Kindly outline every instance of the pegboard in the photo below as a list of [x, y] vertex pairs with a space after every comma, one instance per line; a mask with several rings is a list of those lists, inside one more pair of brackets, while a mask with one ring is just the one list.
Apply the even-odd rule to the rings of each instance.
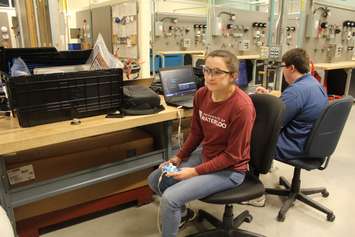
[[112, 37], [113, 51], [116, 55], [116, 52], [120, 58], [129, 58], [138, 59], [138, 16], [137, 1], [130, 1], [128, 2], [121, 3], [112, 6]]
[[260, 47], [266, 46], [268, 26], [268, 14], [263, 12], [250, 11], [221, 7], [215, 7], [213, 17], [211, 21], [211, 29], [212, 41], [209, 46], [209, 51], [217, 49], [225, 49], [240, 55], [260, 54]]
[[156, 12], [155, 19], [155, 32], [153, 46], [155, 52], [162, 51], [174, 51], [197, 50], [204, 50], [206, 46], [207, 22], [207, 17], [201, 16], [189, 16], [185, 14], [157, 13]]
[[[304, 47], [310, 55], [311, 59], [316, 63], [345, 61], [351, 60], [354, 51], [355, 37], [355, 11], [340, 9], [332, 7], [328, 7], [329, 12], [325, 13], [320, 7], [326, 8], [322, 5], [314, 4], [313, 12], [312, 16], [308, 16], [306, 20], [306, 31], [304, 43]], [[343, 25], [345, 21], [354, 21], [354, 27], [347, 27]]]

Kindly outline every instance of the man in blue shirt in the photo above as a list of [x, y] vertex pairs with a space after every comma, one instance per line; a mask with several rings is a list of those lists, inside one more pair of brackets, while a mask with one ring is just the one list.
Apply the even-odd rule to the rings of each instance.
[[[288, 160], [300, 157], [304, 154], [304, 147], [314, 123], [328, 104], [327, 95], [320, 84], [309, 72], [309, 57], [305, 50], [297, 47], [286, 52], [282, 57], [283, 74], [288, 86], [283, 92], [280, 98], [285, 105], [284, 117], [281, 131], [276, 146], [276, 155], [278, 160]], [[246, 204], [261, 207], [265, 205], [265, 196], [243, 203]], [[258, 87], [255, 92], [264, 94], [269, 92], [268, 90], [262, 87]]]
[[[328, 104], [327, 95], [320, 84], [309, 72], [309, 57], [306, 52], [306, 51], [300, 48], [295, 48], [288, 51], [283, 55], [282, 60], [283, 74], [286, 81], [289, 85], [282, 93], [281, 98], [285, 105], [285, 111], [283, 121], [283, 125], [277, 144], [276, 154], [280, 160], [285, 160], [297, 158], [302, 156], [304, 152], [304, 147], [314, 123]], [[262, 87], [257, 87], [257, 93], [269, 93], [266, 89]]]

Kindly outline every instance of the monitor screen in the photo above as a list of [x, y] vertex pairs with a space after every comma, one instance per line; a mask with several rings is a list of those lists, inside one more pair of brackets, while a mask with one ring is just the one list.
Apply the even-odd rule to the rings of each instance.
[[175, 96], [183, 96], [189, 94], [193, 94], [196, 90], [197, 86], [195, 81], [194, 79], [193, 70], [191, 66], [185, 66], [185, 67], [162, 69], [160, 71], [160, 75], [162, 86], [163, 86], [164, 94], [166, 97]]

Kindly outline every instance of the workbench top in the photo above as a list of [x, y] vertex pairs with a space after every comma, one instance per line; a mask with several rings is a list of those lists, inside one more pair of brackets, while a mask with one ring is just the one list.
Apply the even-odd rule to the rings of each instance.
[[346, 69], [355, 68], [355, 61], [340, 61], [342, 62], [325, 63], [318, 63], [314, 64], [314, 66], [316, 69], [329, 70], [342, 69]]
[[[126, 116], [123, 118], [105, 118], [105, 115], [102, 115], [79, 119], [82, 122], [78, 125], [71, 125], [69, 121], [65, 121], [41, 125], [32, 127], [24, 128], [19, 127], [18, 123], [16, 118], [0, 117], [0, 156], [6, 154], [15, 152], [59, 143], [112, 132], [166, 121], [173, 120], [178, 118], [178, 108], [167, 106], [166, 105], [163, 99], [162, 102], [166, 109], [156, 114], [137, 116]], [[180, 110], [181, 116], [185, 116], [183, 110]]]

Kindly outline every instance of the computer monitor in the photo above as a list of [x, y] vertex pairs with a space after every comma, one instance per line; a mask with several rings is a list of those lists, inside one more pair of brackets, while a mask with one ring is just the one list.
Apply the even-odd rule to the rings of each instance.
[[171, 97], [176, 97], [189, 95], [194, 94], [197, 88], [196, 82], [195, 82], [193, 70], [191, 66], [185, 66], [183, 67], [161, 69], [159, 73], [164, 92], [164, 96], [168, 98]]

